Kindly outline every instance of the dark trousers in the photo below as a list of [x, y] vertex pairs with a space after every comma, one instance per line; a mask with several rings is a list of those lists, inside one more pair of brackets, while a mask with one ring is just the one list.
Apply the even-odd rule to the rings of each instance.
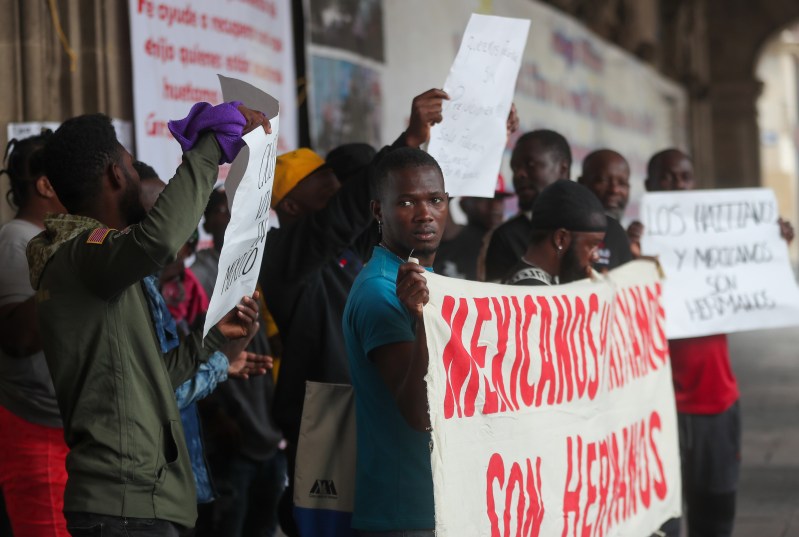
[[255, 461], [239, 455], [230, 456], [225, 469], [225, 480], [217, 480], [220, 496], [216, 507], [219, 511], [219, 534], [228, 537], [273, 537], [277, 529], [277, 504], [285, 486], [286, 478], [286, 459], [282, 450], [276, 450], [275, 455], [264, 461]]
[[[689, 537], [731, 537], [733, 529], [736, 501], [736, 494], [741, 462], [741, 420], [739, 403], [737, 402], [724, 412], [712, 415], [699, 415], [678, 413], [679, 439], [682, 471], [684, 514]], [[661, 527], [662, 534], [671, 537], [680, 537], [680, 519], [672, 519]]]
[[66, 512], [67, 529], [72, 537], [142, 537], [146, 536], [163, 537], [179, 537], [179, 527], [175, 524], [165, 520], [155, 519], [127, 518], [80, 512]]

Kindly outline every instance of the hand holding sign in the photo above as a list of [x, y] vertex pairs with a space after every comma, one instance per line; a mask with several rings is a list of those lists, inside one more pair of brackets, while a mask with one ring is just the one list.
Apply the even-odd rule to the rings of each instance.
[[665, 272], [664, 294], [667, 316], [666, 333], [672, 339], [795, 325], [799, 308], [799, 292], [792, 271], [785, 241], [791, 237], [793, 231], [778, 219], [776, 200], [772, 191], [764, 189], [728, 189], [730, 190], [649, 193], [641, 201], [642, 224], [630, 231], [642, 231], [641, 250], [643, 254], [657, 255]]
[[244, 296], [236, 307], [231, 310], [216, 324], [216, 328], [229, 340], [235, 340], [248, 337], [252, 331], [252, 325], [256, 322], [258, 314], [258, 307], [257, 303], [258, 291], [252, 297]]
[[428, 141], [430, 137], [430, 131], [432, 126], [441, 122], [443, 118], [442, 113], [444, 99], [449, 100], [449, 95], [442, 90], [433, 88], [414, 98], [412, 102], [412, 107], [409, 125], [405, 133], [405, 141], [408, 146], [417, 148]]
[[252, 110], [241, 104], [238, 109], [247, 121], [243, 130], [243, 134], [247, 134], [259, 126], [263, 126], [264, 130], [266, 134], [272, 134], [271, 125], [269, 121], [266, 117], [263, 112]]
[[429, 302], [429, 292], [424, 268], [417, 262], [409, 261], [400, 266], [398, 270], [396, 294], [403, 304], [412, 314], [421, 319], [423, 312], [423, 307]]
[[443, 121], [431, 130], [428, 150], [441, 166], [448, 193], [457, 196], [493, 197], [496, 181], [508, 135], [518, 121], [512, 111], [512, 99], [530, 24], [528, 20], [472, 14], [460, 47], [444, 87], [449, 97], [442, 109]]
[[[227, 101], [242, 101], [248, 105], [239, 108], [246, 120], [251, 131], [241, 137], [247, 145], [232, 164], [225, 185], [228, 198], [233, 200], [231, 204], [231, 220], [225, 232], [224, 245], [220, 254], [218, 275], [206, 317], [205, 333], [237, 303], [239, 297], [252, 293], [256, 287], [265, 245], [276, 158], [279, 123], [279, 104], [274, 98], [252, 86], [239, 80], [220, 76], [223, 93]], [[263, 124], [264, 130], [255, 127]], [[266, 115], [253, 109], [263, 110]]]

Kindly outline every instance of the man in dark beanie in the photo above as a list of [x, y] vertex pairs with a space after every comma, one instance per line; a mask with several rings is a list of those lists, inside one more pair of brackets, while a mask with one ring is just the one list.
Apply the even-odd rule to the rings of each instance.
[[590, 276], [591, 264], [596, 261], [598, 248], [604, 239], [607, 223], [603, 206], [593, 193], [583, 186], [568, 180], [560, 180], [546, 187], [538, 196], [533, 207], [531, 235], [527, 250], [505, 279], [504, 283], [514, 285], [553, 285], [575, 281]]

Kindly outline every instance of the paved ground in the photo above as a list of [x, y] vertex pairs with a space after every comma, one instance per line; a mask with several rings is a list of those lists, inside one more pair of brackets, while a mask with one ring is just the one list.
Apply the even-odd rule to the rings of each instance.
[[735, 537], [799, 537], [799, 328], [739, 334], [729, 337], [733, 367], [740, 383], [743, 418], [743, 464], [739, 491]]

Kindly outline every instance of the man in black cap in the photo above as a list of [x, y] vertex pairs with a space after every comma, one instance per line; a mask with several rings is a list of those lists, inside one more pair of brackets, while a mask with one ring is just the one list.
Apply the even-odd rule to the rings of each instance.
[[602, 244], [607, 226], [607, 218], [602, 205], [593, 193], [579, 184], [567, 180], [558, 181], [547, 187], [539, 194], [534, 204], [531, 223], [533, 228], [527, 250], [505, 279], [504, 283], [514, 285], [552, 285], [567, 283], [588, 277], [591, 271], [591, 265], [597, 261], [598, 247]]
[[485, 260], [485, 281], [499, 281], [524, 251], [531, 229], [531, 212], [537, 196], [544, 188], [558, 180], [569, 180], [572, 160], [571, 150], [567, 141], [562, 135], [554, 131], [542, 129], [523, 134], [517, 141], [512, 153], [510, 165], [513, 172], [513, 183], [519, 206], [519, 214], [496, 228], [490, 237]]

